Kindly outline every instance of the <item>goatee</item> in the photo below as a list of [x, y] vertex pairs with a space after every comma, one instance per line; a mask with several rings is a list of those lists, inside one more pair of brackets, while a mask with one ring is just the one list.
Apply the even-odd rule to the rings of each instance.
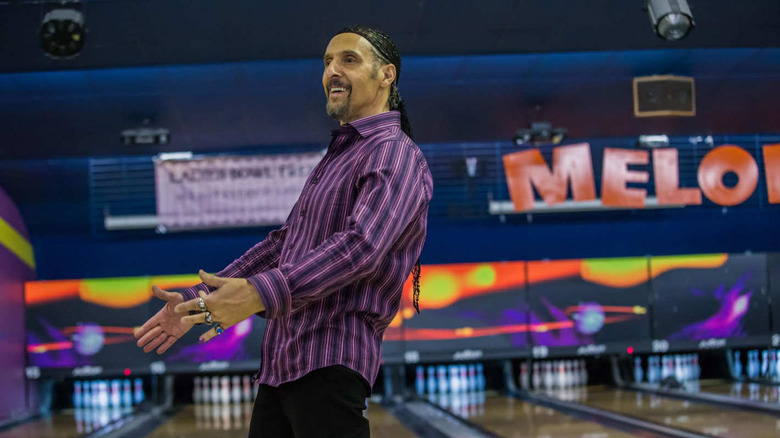
[[345, 102], [339, 103], [332, 103], [328, 102], [326, 105], [326, 113], [332, 118], [339, 121], [345, 119], [347, 115], [349, 108], [349, 95]]

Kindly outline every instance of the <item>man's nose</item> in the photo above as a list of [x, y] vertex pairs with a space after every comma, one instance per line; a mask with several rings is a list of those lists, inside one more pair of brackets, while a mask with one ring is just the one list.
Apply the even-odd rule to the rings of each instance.
[[328, 78], [337, 77], [341, 75], [341, 71], [339, 65], [338, 67], [338, 63], [334, 60], [326, 66], [325, 71], [325, 76]]

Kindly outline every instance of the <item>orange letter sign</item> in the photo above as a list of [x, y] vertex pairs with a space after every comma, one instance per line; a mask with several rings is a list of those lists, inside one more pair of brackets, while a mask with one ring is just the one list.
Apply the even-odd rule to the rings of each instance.
[[553, 170], [550, 171], [539, 150], [534, 149], [508, 154], [503, 157], [510, 196], [516, 212], [532, 209], [534, 205], [534, 197], [533, 188], [534, 186], [548, 205], [556, 204], [564, 201], [567, 194], [567, 182], [571, 181], [571, 192], [575, 201], [583, 201], [596, 199], [590, 148], [588, 143], [556, 147], [553, 152]]
[[780, 203], [780, 144], [763, 145], [763, 150], [765, 169], [765, 175], [767, 183], [767, 190], [769, 202], [775, 204]]
[[629, 182], [640, 183], [647, 183], [649, 179], [648, 173], [644, 171], [634, 171], [628, 170], [628, 164], [648, 164], [650, 154], [646, 151], [605, 148], [604, 153], [602, 175], [602, 204], [605, 205], [644, 208], [645, 203], [646, 189], [627, 188], [625, 184]]
[[694, 188], [679, 188], [679, 177], [678, 150], [673, 148], [659, 149], [653, 150], [653, 164], [656, 196], [658, 200], [659, 205], [700, 205], [702, 202], [700, 189]]
[[[713, 202], [723, 206], [733, 206], [742, 203], [752, 195], [758, 183], [758, 167], [752, 156], [746, 150], [734, 145], [724, 145], [715, 148], [706, 154], [699, 165], [698, 174], [698, 183], [703, 193]], [[722, 180], [724, 175], [729, 172], [734, 172], [738, 177], [737, 185], [731, 188], [724, 185]]]

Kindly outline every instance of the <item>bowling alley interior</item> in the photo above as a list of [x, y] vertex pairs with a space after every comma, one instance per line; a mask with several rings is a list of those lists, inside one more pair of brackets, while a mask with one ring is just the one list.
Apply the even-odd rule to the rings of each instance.
[[[448, 438], [779, 437], [780, 431], [780, 3], [775, 0], [467, 1], [426, 0], [305, 2], [130, 0], [14, 0], [0, 5], [0, 438], [268, 437], [252, 419], [265, 388], [288, 382], [269, 380], [268, 369], [288, 369], [302, 335], [326, 336], [352, 311], [374, 338], [344, 332], [344, 354], [379, 365], [374, 377], [352, 370], [370, 389], [361, 409], [372, 438]], [[373, 133], [352, 112], [391, 66], [395, 77], [370, 92], [391, 97], [371, 117], [393, 116], [385, 145], [419, 152], [418, 165], [391, 170], [405, 176], [430, 173], [432, 192], [420, 208], [424, 234], [396, 283], [379, 275], [396, 266], [402, 231], [412, 229], [411, 213], [391, 209], [418, 194], [397, 190], [390, 170], [342, 166], [341, 185], [326, 188], [322, 170], [366, 149]], [[198, 270], [239, 280], [250, 288], [270, 284], [294, 304], [280, 317], [278, 302], [229, 323], [216, 318], [220, 292], [216, 286], [191, 289], [204, 281]], [[196, 304], [186, 314], [206, 318], [183, 333], [146, 344], [142, 335], [170, 305], [165, 294]], [[355, 68], [326, 53], [348, 25], [381, 29], [389, 40], [347, 30], [375, 59]], [[341, 244], [351, 237], [386, 240], [372, 248], [370, 264]], [[317, 282], [316, 295], [302, 295], [294, 273], [315, 269]], [[347, 290], [363, 302], [379, 302], [382, 310], [346, 310]], [[302, 326], [325, 303], [336, 310], [316, 325]], [[287, 287], [248, 280], [276, 271]], [[229, 270], [262, 246], [252, 268]], [[350, 262], [310, 263], [327, 252]], [[318, 361], [334, 352], [324, 348], [307, 353]], [[375, 271], [339, 271], [349, 263]], [[370, 214], [380, 226], [362, 227]], [[384, 45], [391, 39], [401, 61]], [[354, 145], [338, 147], [342, 134]], [[330, 232], [334, 220], [345, 230]]]

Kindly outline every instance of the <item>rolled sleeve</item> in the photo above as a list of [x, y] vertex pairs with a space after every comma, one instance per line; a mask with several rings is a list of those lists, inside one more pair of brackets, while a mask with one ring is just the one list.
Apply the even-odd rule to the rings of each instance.
[[287, 315], [291, 312], [292, 302], [290, 291], [286, 280], [281, 272], [278, 268], [269, 270], [257, 275], [247, 278], [247, 279], [256, 289], [265, 307], [265, 311], [258, 314], [267, 319], [272, 319]]

